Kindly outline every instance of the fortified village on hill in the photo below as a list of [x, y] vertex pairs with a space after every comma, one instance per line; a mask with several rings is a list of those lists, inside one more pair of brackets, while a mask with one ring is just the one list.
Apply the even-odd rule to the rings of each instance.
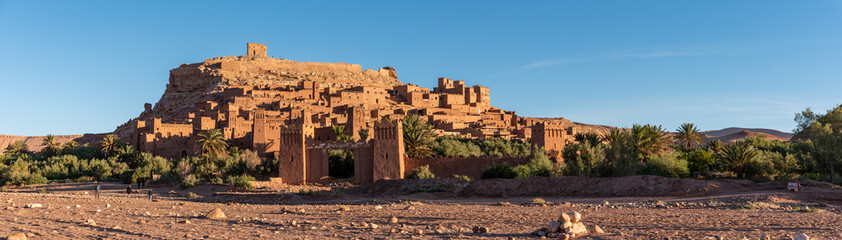
[[[211, 58], [201, 63], [184, 64], [170, 71], [169, 83], [163, 96], [154, 107], [147, 103], [143, 112], [139, 117], [124, 124], [115, 131], [123, 140], [141, 151], [172, 158], [191, 156], [199, 150], [198, 135], [206, 130], [219, 129], [230, 146], [254, 150], [263, 158], [279, 158], [280, 178], [286, 183], [297, 184], [317, 180], [328, 174], [328, 158], [326, 149], [353, 149], [355, 162], [353, 182], [368, 183], [383, 179], [402, 179], [406, 170], [402, 125], [390, 119], [401, 119], [408, 115], [416, 115], [433, 126], [440, 135], [451, 135], [472, 138], [490, 138], [519, 139], [545, 149], [550, 156], [558, 157], [564, 145], [571, 140], [575, 130], [570, 120], [529, 118], [491, 106], [489, 88], [477, 85], [469, 86], [463, 81], [439, 77], [437, 86], [432, 90], [398, 81], [395, 68], [385, 67], [375, 70], [364, 70], [357, 64], [302, 62], [268, 57], [266, 45], [247, 43], [247, 55]], [[333, 126], [343, 126], [354, 141], [338, 141]]]

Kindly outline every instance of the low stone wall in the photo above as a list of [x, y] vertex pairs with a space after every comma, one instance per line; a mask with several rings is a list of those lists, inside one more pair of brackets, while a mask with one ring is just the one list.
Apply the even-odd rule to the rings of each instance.
[[528, 163], [528, 157], [511, 157], [489, 156], [459, 157], [443, 157], [437, 156], [435, 157], [406, 158], [405, 163], [405, 170], [407, 174], [414, 169], [421, 166], [429, 165], [430, 171], [438, 177], [451, 177], [455, 174], [468, 176], [476, 179], [480, 178], [482, 170], [490, 166], [502, 163], [507, 163], [512, 166]]

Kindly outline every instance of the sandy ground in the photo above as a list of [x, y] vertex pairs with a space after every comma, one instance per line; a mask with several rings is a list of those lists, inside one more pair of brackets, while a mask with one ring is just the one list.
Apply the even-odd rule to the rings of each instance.
[[[446, 193], [423, 193], [376, 196], [345, 193], [341, 191], [301, 194], [295, 189], [287, 189], [294, 193], [273, 192], [253, 193], [224, 192], [229, 187], [221, 185], [204, 185], [185, 190], [166, 187], [153, 188], [156, 201], [149, 201], [143, 188], [131, 196], [125, 193], [126, 184], [104, 183], [105, 191], [99, 199], [93, 196], [94, 183], [66, 183], [6, 189], [0, 196], [0, 237], [22, 231], [31, 239], [412, 239], [539, 239], [532, 233], [563, 212], [580, 211], [587, 226], [598, 225], [608, 233], [602, 235], [583, 237], [579, 239], [702, 239], [719, 236], [723, 239], [759, 239], [766, 234], [774, 239], [804, 233], [816, 239], [842, 239], [842, 214], [837, 204], [842, 200], [842, 191], [835, 188], [815, 188], [796, 193], [768, 189], [692, 197], [625, 197], [605, 198], [583, 197], [541, 197], [546, 203], [540, 203], [532, 197], [461, 197]], [[220, 208], [227, 215], [227, 219], [213, 220], [202, 216], [215, 208]], [[471, 230], [475, 225], [491, 229], [489, 234], [476, 234]], [[41, 208], [25, 208], [29, 204], [42, 204]], [[389, 223], [392, 216], [398, 218], [398, 223]], [[194, 192], [201, 196], [188, 197], [188, 192]]]

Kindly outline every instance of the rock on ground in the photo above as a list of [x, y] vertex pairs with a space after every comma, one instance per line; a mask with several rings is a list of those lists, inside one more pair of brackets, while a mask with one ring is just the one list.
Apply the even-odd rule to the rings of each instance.
[[219, 208], [216, 208], [206, 214], [205, 217], [209, 219], [214, 219], [216, 220], [221, 219], [225, 219], [226, 217], [226, 216], [223, 211]]
[[16, 233], [12, 234], [5, 238], [8, 240], [26, 240], [27, 238], [26, 234], [18, 232], [19, 233]]

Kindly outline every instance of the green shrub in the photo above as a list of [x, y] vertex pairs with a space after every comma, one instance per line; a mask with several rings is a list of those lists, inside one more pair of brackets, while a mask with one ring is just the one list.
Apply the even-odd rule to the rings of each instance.
[[513, 170], [516, 174], [516, 178], [523, 179], [528, 178], [532, 176], [532, 172], [530, 168], [526, 165], [520, 165], [513, 168]]
[[435, 178], [435, 176], [430, 170], [428, 165], [424, 165], [426, 166], [421, 166], [411, 171], [406, 178], [411, 179], [428, 179]]
[[552, 161], [549, 158], [545, 153], [545, 150], [542, 148], [535, 148], [529, 162], [525, 165], [530, 170], [529, 176], [540, 176], [547, 177], [551, 176], [551, 172], [553, 165]]
[[645, 171], [649, 174], [657, 175], [661, 176], [678, 178], [679, 177], [685, 177], [689, 175], [689, 171], [687, 161], [683, 159], [677, 157], [677, 154], [673, 153], [669, 153], [658, 156], [651, 157], [648, 161], [645, 166]]
[[233, 184], [234, 188], [243, 189], [253, 190], [254, 188], [250, 181], [255, 181], [255, 178], [251, 176], [247, 175], [243, 174], [245, 175], [236, 176], [232, 176], [228, 177], [227, 182]]
[[474, 180], [470, 177], [465, 175], [453, 175], [453, 176], [455, 179], [467, 182], [473, 181]]
[[565, 166], [564, 171], [565, 175], [577, 176], [596, 177], [601, 175], [599, 167], [603, 165], [605, 160], [605, 154], [604, 145], [598, 143], [594, 144], [584, 143], [572, 143], [567, 145], [566, 145], [562, 152], [562, 155], [565, 160]]
[[199, 179], [194, 176], [195, 175], [190, 174], [186, 176], [185, 176], [180, 185], [184, 189], [195, 186], [199, 181]]
[[222, 179], [223, 178], [218, 177], [214, 177], [209, 180], [210, 183], [217, 184], [221, 184], [226, 182]]
[[481, 179], [501, 178], [512, 179], [517, 177], [518, 175], [510, 165], [506, 163], [502, 163], [504, 164], [499, 164], [491, 166], [483, 170], [481, 174]]
[[710, 171], [715, 163], [716, 159], [712, 152], [707, 151], [702, 149], [699, 149], [694, 151], [685, 153], [680, 158], [687, 160], [688, 168], [691, 173], [705, 172]]
[[44, 184], [49, 182], [49, 180], [41, 175], [37, 173], [32, 173], [34, 174], [31, 174], [24, 184], [30, 185], [33, 184]]

